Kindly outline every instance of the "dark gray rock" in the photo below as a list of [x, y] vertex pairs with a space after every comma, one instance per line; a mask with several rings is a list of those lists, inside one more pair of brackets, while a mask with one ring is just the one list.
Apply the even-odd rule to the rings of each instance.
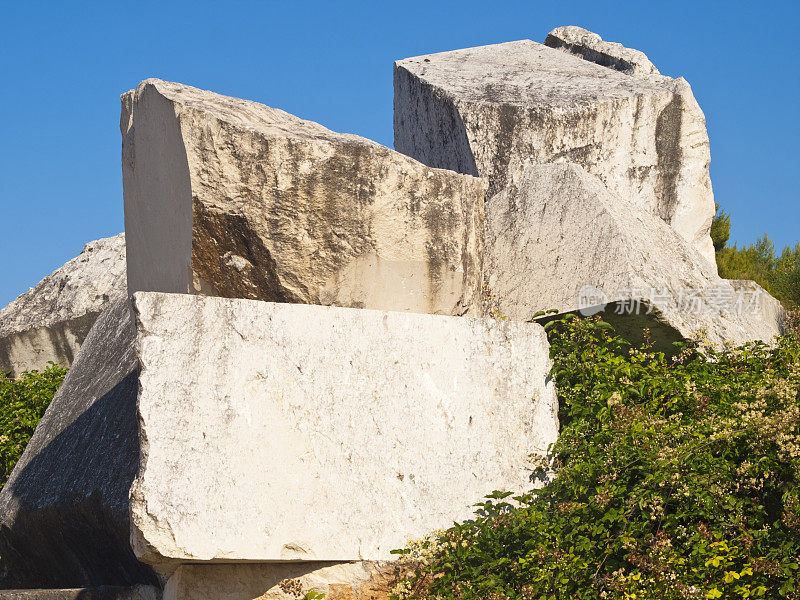
[[128, 492], [138, 467], [139, 449], [136, 409], [138, 363], [135, 348], [135, 330], [128, 301], [119, 301], [104, 311], [95, 324], [65, 381], [60, 388], [0, 495], [0, 554], [3, 570], [1, 582], [7, 588], [66, 588], [107, 585], [159, 584], [151, 568], [138, 562], [129, 546]]

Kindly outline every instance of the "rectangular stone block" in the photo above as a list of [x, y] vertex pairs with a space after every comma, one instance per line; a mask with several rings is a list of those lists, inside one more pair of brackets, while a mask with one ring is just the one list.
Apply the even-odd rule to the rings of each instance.
[[715, 210], [709, 170], [710, 154], [705, 118], [686, 81], [655, 74], [632, 76], [528, 40], [450, 51], [404, 59], [395, 63], [394, 80], [395, 91], [394, 108], [395, 148], [431, 166], [489, 178], [489, 198], [519, 180], [527, 163], [573, 162], [597, 177], [614, 193], [663, 219], [713, 265], [716, 259], [709, 231]]
[[407, 571], [396, 562], [371, 562], [367, 561], [345, 562], [303, 562], [296, 561], [285, 563], [189, 564], [180, 565], [170, 576], [164, 588], [163, 600], [298, 600], [310, 592], [324, 594], [326, 600], [389, 600], [394, 586]]
[[269, 106], [150, 78], [122, 97], [123, 172], [129, 291], [187, 292], [228, 297], [442, 314], [477, 314], [480, 306], [482, 255], [483, 199], [488, 184], [481, 179], [429, 167], [369, 140], [353, 135], [341, 134]]
[[138, 400], [141, 448], [140, 469], [131, 489], [131, 542], [139, 560], [149, 563], [212, 561], [383, 560], [408, 540], [472, 516], [474, 503], [497, 488], [519, 491], [533, 487], [530, 454], [545, 451], [557, 436], [556, 395], [549, 377], [548, 345], [543, 329], [537, 324], [153, 293], [137, 293], [134, 298], [140, 367]]
[[541, 326], [528, 323], [217, 298], [181, 294], [137, 293], [131, 301], [117, 302], [99, 318], [0, 496], [0, 554], [9, 573], [2, 584], [16, 588], [157, 584], [156, 572], [168, 574], [178, 563], [385, 559], [406, 541], [473, 515], [473, 504], [495, 489], [523, 490], [532, 487], [529, 454], [544, 451], [557, 437], [556, 395], [549, 378], [548, 344]]

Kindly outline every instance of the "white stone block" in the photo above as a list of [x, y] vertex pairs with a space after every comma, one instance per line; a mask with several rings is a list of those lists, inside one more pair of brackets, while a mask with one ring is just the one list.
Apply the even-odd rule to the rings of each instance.
[[132, 545], [140, 560], [153, 564], [178, 561], [383, 560], [410, 539], [470, 517], [475, 503], [494, 490], [522, 491], [533, 487], [529, 454], [545, 451], [558, 435], [555, 388], [549, 378], [548, 344], [541, 325], [525, 323], [154, 293], [138, 293], [134, 295], [140, 364], [139, 395], [141, 466], [131, 492]]
[[715, 210], [709, 170], [710, 154], [705, 118], [684, 78], [675, 79], [655, 74], [635, 77], [529, 40], [523, 40], [409, 58], [396, 62], [394, 76], [395, 95], [394, 114], [395, 148], [433, 167], [446, 168], [490, 179], [489, 198], [517, 181], [528, 163], [574, 162], [601, 179], [610, 190], [665, 221], [713, 265], [716, 261], [709, 231]]
[[128, 283], [130, 291], [186, 292], [227, 297], [442, 314], [478, 314], [480, 307], [484, 194], [488, 183], [476, 178], [426, 166], [402, 154], [358, 136], [338, 133], [269, 106], [150, 78], [122, 97], [123, 179], [128, 256]]

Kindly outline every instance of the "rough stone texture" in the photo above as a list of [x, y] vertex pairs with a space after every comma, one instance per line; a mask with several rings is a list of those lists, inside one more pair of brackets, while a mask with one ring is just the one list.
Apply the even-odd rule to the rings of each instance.
[[69, 261], [0, 311], [0, 372], [9, 371], [14, 375], [26, 370], [43, 369], [51, 361], [69, 366], [99, 313], [110, 303], [126, 295], [125, 256], [125, 242], [124, 233], [113, 237], [101, 239], [86, 244], [79, 256]]
[[716, 264], [709, 230], [715, 209], [709, 172], [710, 152], [704, 117], [686, 81], [657, 75], [634, 77], [528, 40], [408, 58], [395, 63], [395, 148], [429, 165], [489, 178], [489, 198], [520, 178], [526, 163], [572, 162], [581, 165], [604, 182], [615, 194], [633, 201], [664, 220], [712, 264]]
[[334, 132], [274, 108], [150, 78], [122, 97], [123, 169], [126, 232], [128, 236], [128, 283], [131, 291], [187, 292], [282, 302], [321, 304], [447, 314], [463, 314], [479, 306], [482, 250], [483, 201], [487, 183], [475, 178], [431, 168], [364, 138]]
[[542, 452], [557, 438], [557, 413], [554, 387], [547, 377], [550, 363], [544, 330], [537, 324], [343, 308], [257, 302], [180, 294], [136, 293], [135, 298], [140, 366], [139, 399], [141, 466], [131, 491], [131, 541], [139, 559], [152, 564], [195, 561], [385, 560], [408, 539], [472, 516], [474, 503], [495, 489], [523, 490], [532, 487], [529, 453]]
[[61, 588], [106, 585], [159, 584], [154, 570], [138, 561], [131, 548], [168, 574], [171, 560], [287, 560], [385, 558], [408, 538], [471, 515], [471, 504], [493, 489], [530, 487], [529, 451], [544, 450], [557, 434], [555, 393], [546, 376], [549, 366], [547, 343], [540, 326], [532, 324], [140, 292], [135, 298], [138, 339], [129, 302], [118, 301], [102, 314], [0, 496], [0, 549], [8, 587]]
[[158, 584], [151, 568], [137, 561], [129, 545], [129, 489], [138, 467], [139, 451], [136, 409], [138, 366], [135, 348], [135, 331], [129, 305], [124, 299], [113, 304], [103, 312], [93, 327], [67, 377], [57, 393], [7, 483], [0, 492], [0, 554], [4, 569], [3, 587], [63, 588], [111, 585]]
[[0, 590], [0, 600], [162, 600], [161, 591], [157, 588], [149, 586], [122, 587], [102, 586], [93, 588], [57, 589]]
[[359, 561], [350, 563], [306, 562], [258, 564], [181, 565], [168, 581], [164, 591], [164, 600], [296, 600], [299, 596], [281, 588], [280, 583], [285, 580], [290, 580], [304, 593], [312, 590], [325, 594], [326, 600], [388, 600], [396, 575], [392, 564]]
[[576, 26], [564, 26], [553, 29], [548, 35], [544, 42], [546, 46], [566, 51], [583, 59], [635, 76], [660, 75], [659, 71], [642, 51], [628, 48], [618, 43], [605, 41], [597, 34]]
[[[486, 277], [499, 312], [515, 319], [528, 320], [539, 310], [554, 309], [567, 313], [582, 308], [578, 298], [585, 285], [604, 291], [608, 303], [637, 299], [645, 300], [644, 311], [652, 306], [655, 312], [639, 321], [628, 319], [627, 326], [640, 332], [643, 325], [658, 328], [660, 336], [667, 340], [695, 337], [705, 328], [704, 338], [715, 343], [730, 341], [738, 343], [757, 339], [768, 341], [781, 333], [783, 314], [780, 304], [763, 291], [755, 314], [750, 309], [750, 293], [745, 294], [741, 315], [736, 314], [738, 292], [753, 292], [759, 287], [751, 282], [730, 282], [720, 279], [713, 268], [688, 244], [663, 222], [609, 191], [599, 179], [574, 164], [528, 165], [520, 180], [489, 200], [486, 207], [487, 233]], [[698, 314], [688, 298], [695, 289], [703, 303]], [[605, 310], [612, 318], [618, 304]], [[583, 307], [590, 308], [596, 302], [587, 302]]]
[[737, 295], [756, 295], [760, 300], [758, 310], [751, 317], [756, 322], [760, 322], [758, 331], [767, 333], [758, 336], [759, 339], [766, 339], [771, 336], [771, 332], [777, 328], [783, 333], [787, 333], [787, 311], [780, 301], [770, 295], [762, 286], [751, 280], [723, 280], [731, 285]]

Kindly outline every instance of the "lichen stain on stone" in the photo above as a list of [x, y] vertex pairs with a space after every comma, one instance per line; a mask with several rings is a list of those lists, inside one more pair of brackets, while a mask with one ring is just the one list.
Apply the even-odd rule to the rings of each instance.
[[[200, 278], [209, 283], [221, 296], [233, 298], [237, 297], [276, 302], [297, 302], [301, 300], [289, 294], [280, 282], [276, 262], [269, 250], [258, 236], [254, 235], [244, 215], [216, 210], [195, 200], [194, 205], [194, 228], [195, 234], [192, 247], [192, 261], [193, 269]], [[251, 265], [259, 265], [243, 272], [233, 271], [221, 262], [220, 257], [229, 253], [242, 257]]]
[[656, 194], [658, 214], [665, 222], [670, 223], [678, 202], [677, 191], [678, 178], [682, 160], [681, 138], [682, 114], [683, 110], [682, 101], [679, 95], [675, 94], [667, 105], [662, 109], [657, 118], [655, 136], [655, 142], [658, 171], [656, 189]]

